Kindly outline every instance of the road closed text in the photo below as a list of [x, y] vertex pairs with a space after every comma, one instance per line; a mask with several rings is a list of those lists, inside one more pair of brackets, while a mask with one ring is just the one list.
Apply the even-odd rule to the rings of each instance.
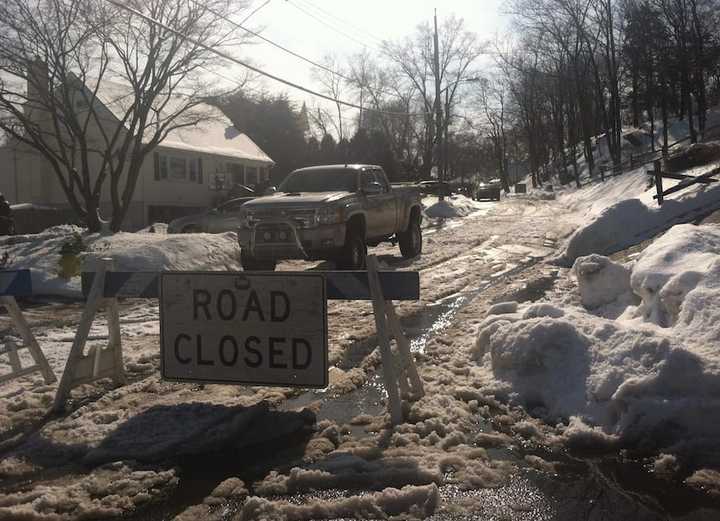
[[209, 345], [203, 341], [203, 336], [198, 334], [192, 336], [186, 333], [181, 333], [176, 336], [173, 345], [173, 354], [177, 363], [185, 365], [237, 367], [243, 365], [249, 368], [258, 368], [306, 370], [311, 365], [313, 351], [309, 342], [303, 338], [270, 337], [262, 339], [256, 336], [241, 338], [229, 335], [223, 335], [216, 345]]
[[319, 275], [294, 274], [166, 273], [161, 276], [161, 332], [163, 377], [170, 380], [286, 386], [323, 387], [327, 385], [327, 323], [324, 279]]

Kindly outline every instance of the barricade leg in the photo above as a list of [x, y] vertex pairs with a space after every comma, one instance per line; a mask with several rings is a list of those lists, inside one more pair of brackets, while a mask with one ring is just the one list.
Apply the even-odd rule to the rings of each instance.
[[[0, 304], [6, 308], [13, 323], [24, 342], [24, 346], [28, 349], [35, 363], [33, 367], [25, 369], [17, 369], [13, 368], [13, 373], [9, 377], [19, 376], [19, 373], [26, 374], [36, 371], [40, 371], [47, 385], [56, 382], [56, 377], [37, 342], [14, 297], [10, 296], [4, 296], [0, 298]], [[14, 358], [17, 358], [16, 348], [8, 347], [8, 353], [11, 358], [11, 365], [14, 365]], [[19, 358], [16, 361], [19, 367]], [[10, 352], [14, 350], [14, 354]]]
[[[125, 377], [122, 356], [117, 299], [104, 299], [105, 279], [105, 272], [112, 270], [112, 259], [101, 259], [99, 263], [87, 301], [60, 382], [53, 407], [54, 411], [62, 411], [72, 388], [102, 378], [111, 377], [116, 384], [121, 385], [125, 383]], [[102, 304], [106, 305], [107, 312], [108, 334], [109, 339], [107, 348], [103, 349], [98, 346], [85, 356], [84, 351], [93, 321]]]
[[424, 390], [423, 385], [418, 373], [410, 348], [410, 343], [403, 332], [392, 301], [386, 301], [386, 308], [388, 320], [393, 335], [396, 341], [402, 362], [402, 366], [403, 372], [402, 377], [406, 382], [409, 380], [412, 397], [414, 399], [418, 399], [424, 396]]
[[121, 338], [119, 311], [117, 299], [107, 299], [108, 303], [106, 309], [107, 319], [109, 331], [109, 344], [108, 349], [112, 350], [114, 361], [114, 374], [113, 379], [116, 385], [125, 385], [127, 382], [123, 362]]
[[384, 298], [382, 294], [377, 268], [377, 259], [371, 255], [367, 257], [368, 279], [372, 298], [372, 302], [383, 366], [383, 377], [388, 399], [389, 410], [392, 424], [397, 425], [402, 423], [402, 412], [395, 366], [391, 350], [387, 327], [387, 318]]

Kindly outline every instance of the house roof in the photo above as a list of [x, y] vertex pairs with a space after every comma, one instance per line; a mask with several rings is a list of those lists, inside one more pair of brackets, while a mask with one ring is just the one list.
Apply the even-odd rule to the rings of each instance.
[[[172, 130], [159, 145], [163, 147], [219, 155], [271, 164], [275, 163], [250, 137], [236, 129], [219, 108], [202, 102], [188, 111], [189, 116], [201, 115], [205, 120], [196, 125]], [[103, 79], [96, 96], [112, 114], [119, 119], [132, 102], [133, 96], [132, 89], [127, 85]], [[179, 96], [174, 104], [172, 100], [160, 111], [160, 121], [164, 114], [171, 114], [181, 101]]]

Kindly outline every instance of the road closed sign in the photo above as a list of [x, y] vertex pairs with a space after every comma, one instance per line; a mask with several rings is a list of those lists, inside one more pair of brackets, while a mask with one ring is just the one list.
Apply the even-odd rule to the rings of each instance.
[[168, 380], [234, 384], [323, 388], [327, 386], [328, 363], [326, 297], [324, 277], [319, 274], [273, 273], [269, 274], [168, 272], [161, 275], [160, 286], [161, 366], [162, 377]]

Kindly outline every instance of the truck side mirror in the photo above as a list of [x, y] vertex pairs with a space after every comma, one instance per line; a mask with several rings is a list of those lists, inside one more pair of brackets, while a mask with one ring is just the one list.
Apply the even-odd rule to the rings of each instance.
[[378, 182], [370, 182], [367, 186], [363, 187], [362, 192], [367, 195], [375, 195], [383, 193], [384, 190], [382, 185]]

